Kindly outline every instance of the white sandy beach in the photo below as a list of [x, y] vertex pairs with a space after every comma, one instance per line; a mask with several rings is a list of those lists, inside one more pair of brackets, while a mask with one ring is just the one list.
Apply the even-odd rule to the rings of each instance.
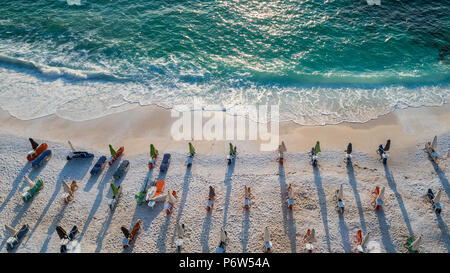
[[[357, 229], [371, 233], [371, 243], [379, 252], [405, 252], [403, 244], [408, 236], [423, 234], [420, 252], [450, 252], [450, 238], [448, 232], [450, 196], [449, 178], [450, 117], [449, 106], [401, 110], [364, 124], [346, 124], [312, 127], [284, 124], [280, 127], [281, 139], [285, 140], [288, 150], [287, 161], [282, 168], [275, 160], [275, 152], [258, 152], [258, 143], [237, 143], [239, 153], [234, 167], [228, 167], [225, 159], [228, 142], [194, 142], [197, 152], [192, 168], [186, 168], [187, 143], [168, 140], [168, 113], [151, 112], [147, 115], [142, 114], [144, 108], [131, 110], [121, 117], [131, 121], [119, 129], [114, 123], [120, 115], [116, 114], [97, 120], [82, 122], [65, 121], [55, 116], [29, 121], [20, 121], [1, 111], [0, 143], [0, 223], [19, 227], [25, 223], [30, 225], [30, 230], [15, 252], [59, 252], [60, 240], [55, 230], [57, 224], [68, 230], [76, 224], [81, 232], [78, 238], [81, 252], [123, 252], [121, 226], [131, 227], [138, 219], [142, 219], [143, 229], [132, 246], [125, 252], [175, 252], [176, 224], [182, 222], [187, 228], [183, 252], [214, 252], [219, 242], [219, 230], [224, 225], [230, 239], [227, 252], [262, 252], [264, 227], [269, 226], [274, 252], [306, 252], [303, 238], [308, 228], [316, 228], [315, 252], [355, 252]], [[144, 205], [137, 205], [134, 196], [142, 188], [146, 179], [155, 180], [159, 174], [159, 166], [149, 174], [147, 164], [149, 143], [154, 143], [160, 152], [159, 163], [163, 153], [171, 152], [172, 159], [166, 178], [166, 189], [177, 191], [178, 197], [173, 213], [167, 217], [160, 202], [152, 209]], [[120, 162], [107, 166], [99, 176], [91, 177], [89, 172], [99, 156], [109, 153], [107, 143], [117, 146], [125, 145], [125, 153], [120, 160], [129, 159], [131, 166], [129, 171], [119, 182], [123, 187], [123, 195], [115, 211], [110, 213], [107, 203], [112, 194], [109, 186], [113, 174]], [[31, 136], [40, 142], [45, 140], [54, 154], [48, 163], [35, 171], [26, 160], [26, 154], [31, 148], [27, 138]], [[35, 180], [38, 176], [45, 181], [45, 188], [28, 203], [23, 202], [20, 195], [25, 185], [24, 174]], [[427, 188], [443, 189], [442, 199], [443, 213], [436, 215], [425, 198]], [[95, 153], [95, 159], [66, 161], [66, 156], [70, 150], [66, 140], [70, 138], [75, 146]], [[434, 135], [438, 135], [441, 160], [438, 165], [431, 162], [423, 149], [425, 141], [429, 141]], [[73, 201], [66, 205], [62, 200], [63, 189], [61, 183], [63, 179], [69, 180], [76, 179], [80, 185]], [[375, 186], [386, 186], [384, 211], [375, 212], [371, 204]], [[386, 167], [379, 161], [375, 149], [388, 138], [392, 140], [391, 157]], [[318, 168], [312, 168], [307, 151], [320, 139], [322, 148]], [[345, 212], [343, 216], [337, 212], [334, 194], [342, 183], [344, 188]], [[217, 197], [212, 213], [207, 213], [204, 204], [207, 198], [209, 185], [215, 185]], [[346, 165], [343, 160], [345, 146], [350, 141], [354, 144], [353, 165]], [[295, 201], [294, 211], [288, 211], [286, 204], [288, 183], [293, 185]], [[250, 211], [243, 210], [244, 185], [250, 186], [252, 191]], [[6, 252], [7, 231], [3, 230], [0, 234], [0, 251]]]

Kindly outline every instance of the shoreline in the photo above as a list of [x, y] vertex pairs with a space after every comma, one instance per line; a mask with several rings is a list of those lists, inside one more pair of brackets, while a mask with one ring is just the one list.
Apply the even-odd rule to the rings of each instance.
[[[71, 121], [53, 115], [31, 120], [20, 120], [11, 116], [5, 111], [0, 108], [0, 133], [40, 139], [65, 143], [70, 139], [74, 145], [107, 152], [109, 143], [115, 146], [125, 146], [126, 153], [131, 154], [146, 153], [151, 142], [160, 150], [187, 152], [187, 141], [176, 141], [172, 139], [170, 134], [171, 124], [177, 119], [171, 117], [170, 110], [157, 106], [138, 106], [129, 110], [86, 121]], [[302, 126], [292, 121], [280, 122], [279, 127], [279, 140], [285, 141], [289, 153], [308, 152], [317, 139], [321, 141], [322, 150], [339, 150], [344, 151], [348, 142], [352, 142], [354, 149], [376, 156], [375, 151], [379, 144], [384, 144], [389, 137], [392, 141], [391, 154], [402, 154], [414, 147], [417, 143], [431, 140], [434, 135], [444, 134], [450, 131], [450, 103], [443, 106], [400, 109], [364, 123], [345, 122], [335, 125]], [[192, 139], [198, 153], [207, 154], [227, 154], [228, 140], [204, 140], [196, 141]], [[260, 151], [260, 144], [266, 143], [259, 140], [230, 140], [239, 147], [239, 153], [266, 153]], [[401, 157], [393, 157], [393, 161], [401, 160]], [[250, 121], [246, 117], [247, 127]]]

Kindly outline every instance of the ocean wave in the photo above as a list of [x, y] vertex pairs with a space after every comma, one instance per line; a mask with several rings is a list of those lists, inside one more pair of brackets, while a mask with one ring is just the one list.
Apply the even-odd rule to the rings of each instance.
[[[18, 0], [2, 3], [0, 10], [0, 106], [19, 119], [30, 119], [52, 114], [73, 120], [83, 120], [95, 118], [141, 105], [159, 105], [169, 109], [180, 104], [191, 104], [193, 97], [201, 98], [207, 104], [222, 104], [221, 108], [252, 104], [275, 104], [280, 106], [281, 118], [307, 125], [335, 124], [343, 121], [364, 122], [399, 108], [442, 105], [449, 102], [450, 73], [448, 67], [449, 40], [447, 15], [450, 5], [434, 1], [388, 1], [378, 6], [349, 0], [337, 1], [246, 1], [237, 3], [233, 1], [95, 1], [28, 1]], [[82, 6], [68, 6], [82, 2]]]
[[70, 6], [74, 5], [79, 6], [81, 5], [81, 0], [66, 0], [68, 5]]
[[62, 77], [73, 80], [98, 80], [119, 81], [123, 81], [128, 78], [115, 75], [111, 73], [104, 71], [89, 71], [73, 69], [65, 67], [58, 67], [35, 63], [35, 62], [7, 56], [3, 55], [0, 55], [0, 65], [9, 65], [19, 69], [27, 69], [31, 70], [40, 74], [44, 77], [51, 78], [57, 78]]
[[156, 105], [169, 109], [177, 108], [178, 105], [192, 105], [195, 97], [201, 99], [207, 108], [221, 110], [244, 105], [279, 105], [281, 121], [293, 121], [302, 125], [320, 125], [337, 124], [343, 122], [366, 122], [396, 110], [410, 107], [437, 106], [450, 102], [450, 84], [433, 84], [408, 86], [402, 85], [383, 85], [375, 87], [347, 86], [260, 86], [248, 84], [218, 88], [218, 83], [189, 83], [179, 82], [170, 84], [153, 81], [144, 85], [133, 81], [127, 82], [63, 80], [61, 78], [51, 81], [22, 72], [0, 67], [0, 106], [13, 116], [23, 120], [33, 119], [54, 114], [69, 120], [80, 121], [98, 118], [114, 113], [125, 111], [138, 106]]

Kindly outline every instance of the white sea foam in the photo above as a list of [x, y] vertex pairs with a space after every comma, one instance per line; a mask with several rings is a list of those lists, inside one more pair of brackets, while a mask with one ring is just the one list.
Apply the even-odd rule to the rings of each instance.
[[96, 71], [82, 70], [72, 69], [65, 67], [57, 67], [39, 64], [32, 61], [25, 60], [18, 58], [9, 57], [9, 56], [0, 55], [0, 64], [14, 65], [20, 69], [24, 68], [32, 70], [40, 74], [44, 77], [54, 78], [61, 77], [65, 77], [70, 79], [79, 80], [94, 79], [103, 80], [124, 80], [127, 78], [117, 76], [110, 73], [106, 71]]
[[[145, 85], [133, 82], [79, 80], [90, 76], [76, 71], [48, 68], [35, 75], [26, 71], [19, 71], [0, 67], [0, 107], [19, 119], [27, 120], [53, 114], [75, 121], [87, 120], [130, 109], [140, 105], [150, 105], [155, 104], [169, 109], [180, 104], [193, 104], [193, 97], [201, 97], [206, 107], [217, 104], [216, 109], [221, 111], [226, 107], [251, 104], [279, 104], [281, 121], [291, 120], [303, 125], [318, 125], [335, 124], [346, 121], [351, 122], [365, 122], [400, 108], [441, 105], [450, 102], [450, 85], [439, 85], [421, 86], [408, 88], [404, 86], [383, 86], [375, 88], [343, 87], [271, 87], [245, 86], [230, 88], [225, 91], [212, 84], [178, 82], [170, 85], [162, 84], [157, 81]], [[32, 68], [35, 64], [28, 63]], [[41, 73], [47, 76], [42, 77]]]
[[75, 5], [80, 6], [81, 4], [81, 0], [66, 0], [68, 5]]

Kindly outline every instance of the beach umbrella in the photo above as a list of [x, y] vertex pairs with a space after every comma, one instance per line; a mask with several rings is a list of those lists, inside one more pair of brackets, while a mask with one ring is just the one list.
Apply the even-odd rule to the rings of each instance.
[[37, 150], [35, 149], [40, 145], [38, 143], [31, 138], [29, 138], [29, 140], [31, 144], [33, 150]]
[[370, 238], [370, 234], [368, 231], [367, 233], [363, 238], [361, 245], [365, 248], [366, 248], [366, 246]]
[[112, 183], [111, 182], [110, 186], [114, 196], [117, 196], [119, 191], [118, 187], [117, 187]]
[[349, 143], [347, 147], [346, 153], [349, 154], [353, 153], [352, 152], [352, 143]]
[[338, 200], [343, 200], [343, 183], [342, 185], [341, 183], [340, 188], [338, 192], [338, 197], [337, 195]]
[[6, 224], [5, 223], [5, 227], [11, 237], [15, 236], [17, 233], [19, 231], [14, 228]]
[[377, 198], [379, 200], [383, 200], [385, 189], [385, 187], [382, 187], [380, 190], [380, 191]]
[[111, 144], [109, 144], [109, 148], [110, 150], [111, 156], [115, 156], [116, 155], [116, 151], [114, 149]]
[[221, 229], [220, 234], [220, 238], [221, 242], [222, 242], [226, 243], [228, 240], [227, 234], [225, 230], [222, 228]]
[[76, 151], [71, 142], [70, 141], [69, 139], [68, 142], [68, 143], [74, 153], [76, 152]]
[[281, 153], [285, 153], [287, 151], [284, 141], [282, 141], [281, 145], [279, 147], [279, 152]]
[[230, 155], [233, 155], [234, 153], [234, 149], [232, 143], [229, 143], [229, 151]]
[[410, 248], [415, 251], [417, 250], [421, 241], [422, 237], [422, 235], [420, 235], [417, 239], [410, 244]]
[[440, 189], [434, 198], [433, 201], [435, 203], [439, 203], [440, 201], [441, 196], [442, 192]]
[[320, 142], [318, 141], [317, 140], [314, 150], [314, 154], [316, 155], [321, 152], [320, 146]]
[[191, 142], [189, 142], [189, 151], [191, 155], [195, 154], [195, 149]]
[[265, 227], [264, 238], [265, 242], [269, 242], [270, 240], [270, 234], [268, 228], [269, 227]]
[[432, 142], [431, 146], [434, 152], [436, 150], [437, 146], [437, 136], [435, 136]]
[[315, 230], [314, 228], [310, 230], [309, 231], [309, 242], [314, 242], [315, 240]]
[[30, 188], [34, 187], [35, 183], [30, 179], [29, 178], [28, 176], [24, 176], [24, 177]]
[[175, 202], [174, 196], [171, 194], [170, 195], [170, 191], [168, 191], [168, 201], [170, 204], [174, 204]]
[[215, 196], [215, 191], [213, 187], [211, 186], [209, 186], [209, 198], [214, 198]]
[[151, 158], [153, 158], [157, 156], [158, 152], [158, 149], [157, 151], [153, 144], [150, 144], [150, 154]]
[[184, 236], [184, 224], [180, 224], [180, 222], [177, 227], [177, 232], [178, 238], [183, 238]]
[[67, 233], [61, 226], [57, 226], [56, 229], [58, 235], [61, 240], [63, 239], [67, 239], [68, 235], [67, 237]]
[[386, 144], [383, 150], [386, 151], [388, 151], [390, 148], [391, 141], [392, 140], [388, 139]]

